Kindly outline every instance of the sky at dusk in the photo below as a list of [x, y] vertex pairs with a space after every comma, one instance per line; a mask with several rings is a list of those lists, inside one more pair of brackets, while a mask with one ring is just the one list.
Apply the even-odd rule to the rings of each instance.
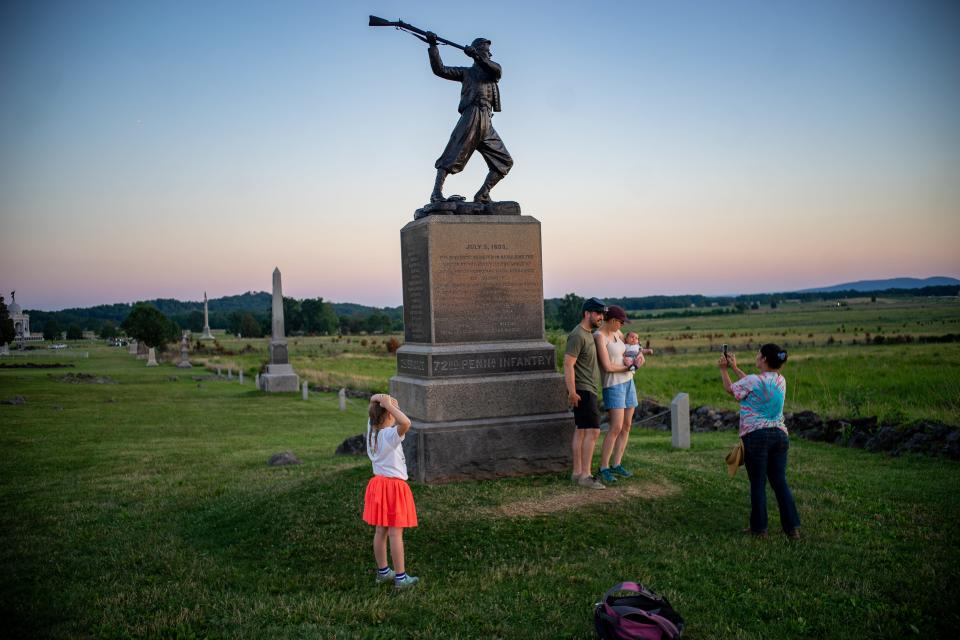
[[[628, 296], [785, 291], [861, 279], [960, 274], [960, 3], [933, 0], [529, 2], [423, 2], [5, 0], [0, 5], [0, 290], [28, 309], [53, 309], [166, 297], [193, 300], [269, 289], [274, 266], [283, 272], [285, 295], [382, 306], [401, 304], [400, 229], [429, 198], [436, 162], [458, 117], [459, 85], [431, 74], [425, 44], [393, 29], [367, 27], [368, 14], [409, 22], [463, 44], [484, 35], [504, 73], [500, 85], [503, 109], [492, 121], [516, 161], [513, 170], [492, 192], [495, 199], [516, 201], [542, 224], [545, 295]], [[445, 192], [473, 196], [487, 170], [477, 153], [463, 173], [448, 177]], [[472, 62], [455, 48], [440, 47], [446, 64], [467, 66]]]

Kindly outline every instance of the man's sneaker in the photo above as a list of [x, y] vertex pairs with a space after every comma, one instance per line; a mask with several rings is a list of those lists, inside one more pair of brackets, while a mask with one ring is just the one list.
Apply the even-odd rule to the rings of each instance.
[[632, 477], [633, 473], [625, 469], [621, 463], [610, 468], [610, 471], [622, 477], [627, 478]]
[[377, 571], [376, 580], [376, 584], [381, 584], [394, 581], [395, 575], [395, 571], [391, 569], [385, 574], [381, 574]]
[[599, 471], [599, 475], [604, 483], [611, 484], [616, 482], [616, 479], [613, 474], [609, 468], [601, 468]]
[[600, 482], [591, 476], [584, 476], [578, 481], [578, 485], [582, 487], [593, 489], [605, 489], [606, 487]]
[[400, 579], [395, 581], [395, 589], [405, 589], [410, 588], [414, 586], [419, 582], [419, 578], [413, 576], [407, 575]]

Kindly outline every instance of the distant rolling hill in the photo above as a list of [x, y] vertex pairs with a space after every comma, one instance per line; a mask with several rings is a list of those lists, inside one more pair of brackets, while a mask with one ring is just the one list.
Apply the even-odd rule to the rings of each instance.
[[812, 293], [825, 292], [848, 291], [852, 290], [866, 292], [890, 289], [914, 289], [932, 286], [945, 286], [960, 285], [960, 280], [950, 277], [939, 277], [919, 278], [905, 277], [876, 280], [865, 280], [840, 284], [831, 286], [805, 289], [798, 292], [803, 293]]

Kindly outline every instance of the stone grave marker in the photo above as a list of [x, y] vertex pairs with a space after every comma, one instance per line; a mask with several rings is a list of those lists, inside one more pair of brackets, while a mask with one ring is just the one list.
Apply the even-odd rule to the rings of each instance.
[[686, 393], [678, 393], [671, 403], [671, 418], [672, 446], [676, 448], [690, 449], [690, 434], [689, 395]]
[[193, 368], [189, 361], [188, 348], [188, 338], [186, 333], [184, 333], [181, 340], [180, 347], [180, 359], [177, 365], [178, 368]]

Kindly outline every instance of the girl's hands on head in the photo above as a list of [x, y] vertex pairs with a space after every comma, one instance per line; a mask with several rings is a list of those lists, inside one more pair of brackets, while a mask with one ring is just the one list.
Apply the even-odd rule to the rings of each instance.
[[379, 404], [386, 409], [390, 403], [396, 406], [396, 400], [387, 394], [375, 394], [371, 396], [370, 401], [371, 404]]

